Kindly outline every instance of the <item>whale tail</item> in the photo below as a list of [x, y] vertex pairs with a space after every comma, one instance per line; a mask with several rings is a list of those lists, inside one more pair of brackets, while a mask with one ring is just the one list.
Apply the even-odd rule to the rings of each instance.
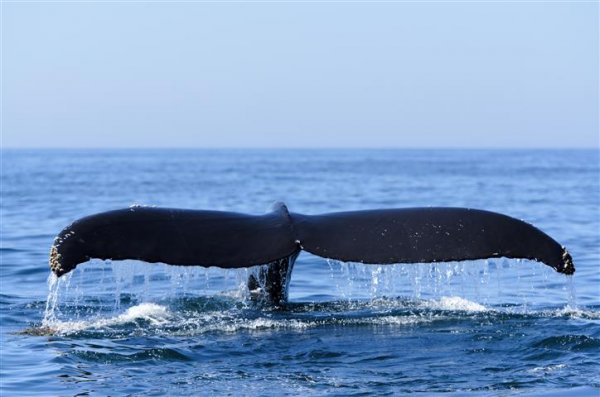
[[420, 263], [469, 260], [499, 257], [532, 259], [550, 266], [560, 273], [573, 274], [575, 270], [572, 259], [566, 249], [548, 235], [528, 223], [494, 212], [462, 208], [411, 208], [342, 212], [319, 215], [290, 214], [284, 204], [277, 204], [271, 213], [259, 216], [228, 212], [137, 207], [100, 213], [79, 219], [60, 232], [51, 248], [50, 267], [57, 276], [65, 275], [79, 264], [94, 258], [118, 260], [131, 259], [175, 265], [233, 268], [267, 265], [258, 275], [250, 278], [247, 283], [251, 290], [262, 290], [270, 301], [277, 303], [285, 302], [295, 259], [302, 250], [327, 258], [371, 264]]

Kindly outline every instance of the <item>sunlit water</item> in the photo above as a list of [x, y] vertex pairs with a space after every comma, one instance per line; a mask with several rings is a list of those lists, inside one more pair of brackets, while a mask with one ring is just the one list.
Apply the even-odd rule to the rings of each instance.
[[[414, 392], [456, 395], [598, 395], [600, 388], [600, 240], [598, 151], [442, 151], [390, 150], [120, 151], [3, 151], [2, 167], [2, 252], [0, 312], [2, 326], [1, 391], [6, 396], [60, 395], [395, 395]], [[290, 302], [277, 309], [251, 300], [245, 282], [253, 269], [186, 268], [129, 261], [115, 262], [94, 260], [59, 279], [48, 275], [48, 251], [55, 234], [74, 219], [95, 212], [138, 204], [262, 213], [278, 200], [286, 202], [292, 212], [310, 213], [373, 208], [421, 206], [466, 206], [502, 212], [535, 224], [569, 248], [578, 271], [568, 278], [537, 262], [501, 259], [449, 263], [381, 266], [329, 261], [304, 253], [297, 260], [290, 287]]]

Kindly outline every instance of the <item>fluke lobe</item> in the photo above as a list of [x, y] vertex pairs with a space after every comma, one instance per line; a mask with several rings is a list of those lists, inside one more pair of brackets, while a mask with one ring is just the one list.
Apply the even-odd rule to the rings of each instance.
[[172, 265], [236, 268], [266, 265], [257, 277], [251, 275], [247, 285], [252, 290], [261, 290], [269, 301], [276, 303], [285, 302], [294, 262], [301, 250], [326, 258], [370, 264], [421, 263], [469, 260], [499, 257], [532, 259], [541, 262], [564, 274], [573, 274], [575, 270], [571, 256], [564, 247], [542, 231], [525, 222], [494, 212], [464, 208], [415, 208], [370, 210], [310, 215], [290, 213], [284, 203], [276, 203], [271, 212], [264, 215], [250, 215], [230, 212], [142, 207], [134, 207], [96, 214], [79, 219], [63, 230], [56, 238], [50, 253], [50, 268], [59, 277], [92, 258], [117, 260], [132, 259], [148, 262], [160, 262]]

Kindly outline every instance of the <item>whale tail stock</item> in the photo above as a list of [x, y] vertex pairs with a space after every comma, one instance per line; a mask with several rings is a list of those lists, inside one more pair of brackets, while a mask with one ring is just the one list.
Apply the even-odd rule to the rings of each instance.
[[278, 203], [270, 213], [259, 216], [228, 212], [172, 209], [148, 207], [135, 207], [101, 213], [82, 218], [65, 228], [56, 238], [50, 254], [50, 267], [57, 276], [64, 275], [80, 264], [93, 258], [118, 260], [131, 259], [175, 265], [235, 268], [265, 265], [257, 277], [252, 276], [248, 283], [250, 289], [262, 289], [270, 301], [280, 303], [286, 301], [289, 282], [295, 259], [302, 250], [327, 258], [372, 264], [416, 263], [455, 261], [500, 257], [532, 259], [543, 263], [564, 274], [573, 274], [575, 270], [571, 257], [564, 247], [542, 231], [525, 222], [494, 212], [462, 208], [415, 208], [371, 210], [311, 215], [289, 213], [285, 204]]

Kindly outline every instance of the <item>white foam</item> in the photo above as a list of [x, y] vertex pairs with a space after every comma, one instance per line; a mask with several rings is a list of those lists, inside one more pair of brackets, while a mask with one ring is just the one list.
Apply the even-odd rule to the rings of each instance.
[[263, 318], [251, 320], [244, 320], [230, 324], [215, 324], [215, 329], [227, 332], [235, 332], [241, 330], [252, 330], [275, 329], [296, 329], [300, 330], [308, 328], [312, 325], [310, 322], [304, 322], [297, 320], [275, 320]]
[[43, 325], [51, 329], [57, 333], [68, 333], [81, 331], [89, 329], [95, 329], [130, 323], [138, 319], [142, 319], [150, 322], [150, 324], [157, 326], [167, 324], [172, 316], [166, 307], [152, 303], [143, 303], [129, 308], [126, 312], [115, 317], [90, 320], [76, 321], [69, 321], [51, 320], [45, 321]]
[[566, 364], [555, 364], [557, 365], [552, 365], [541, 367], [536, 367], [532, 369], [528, 370], [528, 372], [535, 373], [541, 372], [546, 373], [555, 371], [566, 367]]
[[296, 319], [272, 319], [268, 318], [246, 319], [239, 319], [231, 318], [225, 319], [221, 316], [205, 316], [201, 319], [189, 319], [184, 328], [186, 334], [192, 333], [199, 334], [210, 332], [224, 332], [233, 333], [241, 331], [250, 331], [273, 330], [283, 329], [300, 331], [329, 324], [358, 325], [411, 325], [419, 323], [429, 322], [432, 320], [416, 316], [390, 316], [358, 318], [346, 318], [308, 321]]
[[478, 303], [456, 296], [450, 296], [448, 297], [443, 297], [437, 300], [429, 301], [426, 302], [425, 305], [430, 308], [442, 310], [462, 311], [477, 312], [481, 312], [489, 310], [484, 306]]
[[317, 325], [317, 322], [303, 321], [295, 319], [278, 319], [260, 318], [252, 319], [236, 318], [224, 313], [215, 313], [217, 312], [198, 317], [190, 318], [181, 322], [178, 325], [186, 335], [193, 334], [200, 334], [210, 332], [223, 332], [234, 333], [240, 331], [255, 331], [275, 329], [303, 330]]
[[430, 318], [426, 318], [418, 316], [384, 316], [380, 317], [369, 317], [362, 319], [350, 319], [342, 321], [345, 324], [372, 325], [412, 325], [422, 323], [428, 323], [433, 320]]
[[155, 325], [159, 325], [167, 323], [171, 316], [167, 308], [158, 304], [150, 303], [142, 303], [128, 309], [125, 313], [120, 315], [115, 319], [117, 324], [132, 322], [136, 319], [144, 319]]
[[594, 310], [583, 310], [579, 308], [570, 306], [565, 306], [564, 308], [553, 311], [546, 314], [552, 317], [557, 316], [565, 316], [573, 318], [581, 319], [596, 320], [600, 319], [600, 311]]

